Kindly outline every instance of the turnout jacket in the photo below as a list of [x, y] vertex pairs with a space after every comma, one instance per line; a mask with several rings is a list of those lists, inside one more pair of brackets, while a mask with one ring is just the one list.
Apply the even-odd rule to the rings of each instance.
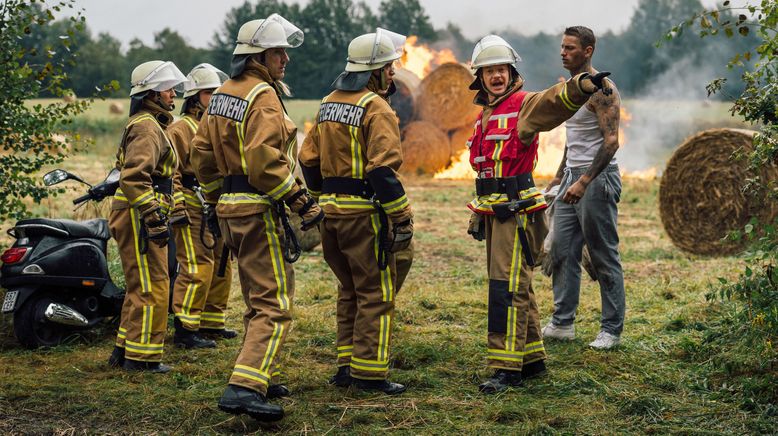
[[[306, 185], [328, 218], [372, 214], [375, 210], [375, 205], [371, 199], [373, 191], [380, 205], [395, 224], [412, 218], [412, 210], [397, 172], [402, 164], [402, 151], [397, 117], [386, 100], [368, 88], [358, 91], [348, 91], [336, 90], [323, 99], [313, 125], [302, 146], [299, 158]], [[368, 185], [365, 195], [351, 195], [328, 191], [328, 179], [349, 179], [352, 183]]]
[[173, 119], [172, 115], [156, 103], [145, 100], [140, 111], [129, 118], [116, 156], [117, 160], [115, 166], [121, 172], [119, 186], [113, 198], [112, 209], [125, 209], [131, 206], [143, 210], [158, 204], [163, 213], [167, 213], [172, 205], [172, 196], [166, 192], [155, 192], [153, 178], [172, 178], [178, 165], [177, 155], [164, 130]]
[[[484, 107], [474, 126], [473, 134], [467, 143], [470, 151], [470, 164], [477, 173], [477, 184], [484, 179], [502, 179], [531, 174], [537, 162], [538, 150], [538, 132], [551, 130], [570, 118], [591, 96], [584, 92], [579, 85], [582, 75], [580, 74], [565, 82], [557, 84], [543, 91], [537, 92], [523, 92], [523, 81], [520, 77], [509, 92], [490, 103], [485, 90], [478, 91], [473, 103]], [[493, 214], [492, 206], [509, 201], [509, 194], [501, 191], [492, 193], [480, 194], [467, 205], [471, 210], [480, 214]], [[521, 185], [516, 196], [522, 200], [535, 199], [535, 204], [522, 210], [527, 213], [545, 209], [547, 205], [540, 191], [532, 183]]]
[[200, 202], [193, 190], [183, 186], [182, 177], [194, 177], [194, 172], [190, 160], [190, 145], [196, 134], [199, 122], [203, 114], [203, 110], [199, 106], [190, 110], [185, 113], [182, 118], [170, 125], [167, 129], [167, 133], [179, 159], [179, 165], [173, 179], [174, 192], [173, 197], [175, 204], [184, 203], [197, 207], [201, 206]]
[[[214, 92], [207, 110], [191, 145], [190, 160], [193, 170], [209, 202], [218, 202], [216, 210], [219, 217], [241, 217], [266, 212], [273, 201], [279, 201], [294, 195], [301, 189], [293, 175], [297, 145], [296, 138], [297, 128], [287, 114], [280, 98], [280, 85], [275, 83], [264, 66], [254, 61], [249, 61], [243, 73], [236, 77], [228, 80]], [[225, 176], [247, 176], [249, 184], [259, 193], [235, 192], [221, 192], [221, 187]]]

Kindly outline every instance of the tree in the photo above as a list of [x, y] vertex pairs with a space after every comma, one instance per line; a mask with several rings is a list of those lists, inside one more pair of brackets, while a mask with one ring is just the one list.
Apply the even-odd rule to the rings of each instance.
[[6, 0], [0, 6], [0, 69], [3, 73], [0, 77], [0, 93], [3, 108], [0, 112], [0, 207], [0, 219], [23, 217], [27, 212], [25, 198], [38, 203], [50, 193], [38, 179], [38, 173], [44, 166], [61, 162], [68, 153], [56, 135], [61, 133], [72, 148], [83, 144], [79, 135], [68, 130], [74, 116], [87, 109], [92, 100], [84, 100], [27, 106], [25, 101], [45, 93], [60, 97], [70, 92], [65, 83], [67, 76], [64, 71], [73, 58], [70, 48], [80, 33], [84, 31], [84, 19], [80, 12], [57, 26], [58, 32], [62, 32], [55, 41], [48, 41], [41, 47], [30, 43], [30, 39], [37, 39], [55, 20], [54, 13], [59, 12], [64, 8], [74, 8], [74, 0], [63, 0], [50, 7], [40, 0]]
[[[127, 91], [120, 95], [124, 97], [129, 91], [129, 85], [128, 74], [131, 67], [127, 63], [125, 57], [120, 55], [121, 51], [121, 42], [107, 33], [100, 33], [95, 40], [90, 39], [80, 46], [76, 54], [79, 60], [77, 64], [70, 69], [68, 74], [69, 82], [77, 95], [90, 95], [100, 88], [102, 84], [115, 82], [121, 85], [120, 91]], [[114, 91], [114, 97], [119, 95], [119, 91]]]
[[417, 35], [421, 41], [431, 42], [437, 40], [437, 33], [430, 22], [430, 18], [425, 12], [418, 0], [383, 0], [379, 7], [379, 25], [395, 32], [406, 35]]

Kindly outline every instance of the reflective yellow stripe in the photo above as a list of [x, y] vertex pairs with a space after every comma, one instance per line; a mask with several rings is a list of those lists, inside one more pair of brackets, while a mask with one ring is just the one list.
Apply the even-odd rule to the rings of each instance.
[[343, 346], [338, 346], [337, 349], [338, 352], [337, 355], [338, 358], [348, 357], [352, 356], [353, 352], [353, 345], [347, 345]]
[[274, 329], [270, 339], [270, 342], [264, 356], [261, 367], [261, 370], [265, 372], [269, 372], [272, 366], [273, 361], [277, 352], [280, 347], [280, 344], [283, 333], [284, 327], [281, 323], [273, 323]]
[[583, 105], [577, 105], [572, 102], [569, 97], [567, 91], [567, 83], [565, 83], [559, 95], [561, 100], [567, 109], [572, 111], [576, 111]]
[[198, 207], [198, 208], [202, 206], [202, 204], [199, 199], [196, 195], [188, 194], [182, 194], [183, 199], [186, 204], [191, 206]]
[[150, 344], [152, 324], [153, 322], [153, 314], [154, 306], [148, 305], [143, 307], [142, 312], [141, 341], [141, 343], [146, 344]]
[[[380, 271], [380, 275], [382, 294], [382, 301], [384, 302], [393, 301], [394, 292], [392, 279], [391, 278], [391, 268], [388, 267]], [[376, 213], [371, 214], [371, 223], [374, 233], [374, 253], [377, 261], [379, 254], [379, 229], [380, 223], [378, 214]]]
[[241, 377], [258, 382], [262, 384], [267, 385], [270, 379], [270, 375], [266, 372], [263, 372], [255, 368], [250, 367], [245, 365], [236, 364], [233, 370], [232, 375]]
[[270, 254], [273, 267], [274, 275], [278, 289], [277, 294], [277, 299], [281, 310], [289, 310], [289, 300], [287, 294], [287, 281], [284, 261], [275, 223], [271, 212], [268, 211], [263, 214], [263, 218], [266, 228], [266, 233], [268, 240]]
[[202, 189], [205, 193], [211, 193], [221, 188], [223, 184], [223, 178], [219, 178], [211, 182], [206, 183], [202, 183], [201, 181], [200, 185]]
[[510, 269], [509, 292], [514, 293], [518, 292], [520, 284], [520, 272], [522, 264], [522, 251], [523, 247], [520, 243], [519, 230], [519, 226], [526, 228], [527, 218], [527, 214], [519, 214], [517, 218], [521, 221], [516, 223], [516, 231], [515, 229], [513, 248]]
[[397, 211], [401, 210], [406, 207], [409, 203], [406, 194], [397, 199], [382, 205], [382, 207], [386, 213], [390, 214]]
[[[163, 163], [161, 174], [164, 177], [171, 177], [177, 166], [177, 161], [178, 161], [176, 153], [165, 133], [165, 131], [156, 119], [150, 114], [146, 113], [131, 121], [126, 125], [129, 127], [142, 121], [152, 121], [159, 130], [161, 131], [169, 150]], [[123, 165], [123, 158], [122, 163]]]
[[226, 317], [224, 313], [207, 312], [202, 312], [201, 315], [201, 319], [204, 321], [219, 322], [223, 323], [226, 319]]
[[352, 368], [359, 369], [364, 371], [379, 372], [384, 372], [388, 370], [389, 366], [388, 360], [383, 361], [362, 359], [352, 356], [350, 365]]
[[187, 114], [182, 117], [182, 120], [185, 121], [188, 126], [189, 126], [193, 133], [196, 133], [198, 128], [198, 121], [194, 119], [194, 118]]
[[333, 206], [337, 208], [350, 209], [368, 209], [366, 210], [374, 209], [374, 206], [371, 200], [355, 196], [336, 196], [336, 194], [324, 194], [319, 197], [319, 207], [329, 206]]
[[228, 194], [222, 194], [217, 202], [220, 204], [226, 204], [230, 205], [239, 204], [254, 204], [271, 205], [270, 199], [268, 197], [257, 194], [249, 193], [230, 193]]
[[155, 194], [153, 189], [150, 189], [134, 199], [129, 201], [130, 205], [134, 207], [138, 207], [144, 205], [148, 203], [155, 198]]
[[354, 346], [352, 345], [346, 345], [342, 346], [338, 346], [337, 349], [338, 351], [347, 350], [353, 350]]
[[[358, 139], [359, 128], [353, 126], [349, 126], [349, 130], [351, 141], [352, 173], [352, 177], [360, 179], [364, 178], [363, 158], [361, 149], [362, 145]], [[378, 95], [372, 92], [368, 92], [357, 102], [356, 106], [364, 108], [370, 101], [378, 96]]]
[[276, 200], [279, 200], [285, 195], [289, 192], [296, 183], [294, 176], [290, 173], [284, 181], [280, 184], [268, 192], [267, 194]]
[[[236, 131], [239, 143], [239, 148], [241, 159], [241, 164], [244, 175], [248, 175], [245, 154], [245, 122], [248, 118], [247, 113], [243, 121], [236, 123]], [[248, 101], [247, 108], [250, 108], [257, 95], [266, 90], [270, 89], [270, 85], [264, 82], [262, 82], [254, 87], [249, 93], [245, 99]]]
[[184, 193], [180, 191], [176, 191], [173, 195], [173, 198], [174, 202], [178, 203], [179, 202], [185, 201], [185, 195]]
[[140, 254], [140, 229], [141, 223], [137, 211], [133, 208], [129, 208], [133, 231], [135, 255], [136, 255], [136, 260], [139, 270], [139, 275], [141, 286], [141, 293], [151, 293], [151, 281], [146, 254]]
[[201, 317], [198, 315], [190, 315], [183, 312], [180, 312], [175, 314], [175, 316], [183, 321], [190, 323], [199, 324]]
[[389, 340], [390, 336], [391, 322], [391, 317], [387, 314], [380, 316], [380, 321], [378, 351], [377, 355], [379, 361], [388, 361]]
[[[289, 164], [290, 172], [294, 173], [297, 163], [297, 139], [295, 134], [289, 138], [290, 140], [287, 144], [286, 154], [287, 156], [287, 160]], [[291, 121], [285, 111], [285, 118]]]
[[515, 351], [516, 333], [516, 327], [517, 307], [509, 306], [507, 312], [507, 322], [505, 340], [505, 350], [510, 351]]
[[125, 343], [127, 349], [138, 353], [147, 354], [154, 354], [161, 353], [165, 347], [163, 343], [154, 344], [148, 343], [140, 343], [128, 340]]

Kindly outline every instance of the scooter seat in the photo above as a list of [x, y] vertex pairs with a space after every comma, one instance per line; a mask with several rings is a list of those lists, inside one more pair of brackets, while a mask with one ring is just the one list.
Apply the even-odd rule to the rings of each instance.
[[107, 220], [99, 218], [83, 221], [76, 221], [64, 219], [31, 218], [18, 221], [14, 228], [22, 232], [27, 236], [40, 236], [42, 235], [62, 237], [67, 236], [75, 238], [86, 238], [103, 240], [107, 240], [111, 238], [107, 223]]

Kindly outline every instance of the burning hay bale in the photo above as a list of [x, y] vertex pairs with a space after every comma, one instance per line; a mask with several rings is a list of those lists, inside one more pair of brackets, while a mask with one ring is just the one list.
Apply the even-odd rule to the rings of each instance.
[[398, 117], [401, 129], [415, 119], [415, 108], [417, 93], [421, 80], [413, 73], [404, 69], [397, 69], [393, 78], [397, 91], [390, 97], [390, 105], [395, 111]]
[[[748, 151], [752, 149], [753, 131], [734, 129], [710, 129], [688, 138], [675, 152], [669, 161], [661, 180], [659, 196], [661, 219], [666, 231], [675, 245], [687, 252], [704, 255], [731, 254], [742, 248], [742, 242], [722, 240], [729, 231], [741, 229], [751, 217], [758, 216], [770, 218], [776, 216], [778, 205], [764, 198], [753, 198], [741, 191], [746, 178], [753, 176], [747, 170], [747, 162], [732, 159], [732, 154], [738, 150]], [[765, 180], [778, 180], [778, 170], [774, 166], [763, 171], [761, 175]]]
[[124, 113], [124, 106], [122, 103], [118, 102], [112, 102], [109, 107], [109, 112], [110, 114], [119, 115]]
[[468, 67], [454, 63], [447, 63], [434, 70], [421, 81], [417, 106], [418, 115], [421, 120], [431, 122], [440, 129], [447, 131], [460, 127], [465, 123], [474, 121], [481, 109], [472, 102], [476, 92], [468, 89], [474, 78]]
[[409, 123], [402, 133], [403, 163], [401, 171], [407, 174], [432, 174], [446, 167], [450, 160], [450, 147], [448, 135], [433, 123], [422, 121], [417, 121]]
[[450, 133], [451, 157], [453, 158], [459, 155], [461, 151], [467, 148], [467, 142], [472, 135], [474, 130], [472, 125], [468, 124], [468, 125], [452, 131]]

